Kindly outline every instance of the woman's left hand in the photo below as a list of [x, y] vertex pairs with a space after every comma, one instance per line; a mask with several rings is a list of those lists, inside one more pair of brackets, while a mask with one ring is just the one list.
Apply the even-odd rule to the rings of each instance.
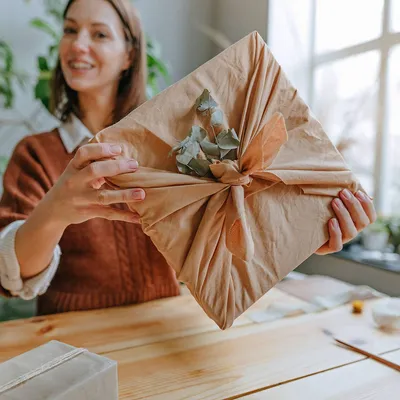
[[316, 254], [323, 255], [334, 253], [342, 250], [344, 244], [356, 237], [358, 233], [376, 220], [377, 215], [372, 201], [367, 195], [360, 191], [354, 195], [346, 189], [339, 193], [339, 198], [333, 199], [332, 206], [337, 218], [332, 218], [328, 224], [330, 240], [317, 250]]

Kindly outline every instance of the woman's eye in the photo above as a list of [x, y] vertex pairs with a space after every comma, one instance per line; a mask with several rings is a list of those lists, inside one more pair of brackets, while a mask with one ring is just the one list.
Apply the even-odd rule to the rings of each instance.
[[69, 27], [65, 27], [63, 31], [64, 31], [64, 34], [73, 34], [77, 32], [76, 29]]
[[95, 32], [94, 36], [95, 36], [96, 39], [103, 39], [107, 38], [107, 35], [103, 32], [102, 32], [98, 31], [100, 32]]

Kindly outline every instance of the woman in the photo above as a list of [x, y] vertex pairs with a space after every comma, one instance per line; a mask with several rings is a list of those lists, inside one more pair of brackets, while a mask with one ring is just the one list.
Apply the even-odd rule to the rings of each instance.
[[[107, 307], [146, 301], [179, 294], [179, 287], [174, 273], [138, 225], [138, 217], [117, 204], [143, 200], [146, 194], [141, 189], [109, 191], [104, 188], [104, 178], [136, 170], [138, 166], [136, 160], [116, 161], [112, 158], [121, 152], [120, 145], [84, 144], [92, 135], [122, 118], [145, 100], [145, 86], [146, 80], [144, 42], [139, 20], [128, 1], [108, 0], [70, 0], [65, 11], [64, 34], [60, 43], [59, 60], [55, 73], [53, 96], [55, 113], [63, 123], [57, 130], [24, 138], [16, 148], [4, 177], [4, 193], [0, 206], [0, 279], [4, 294], [30, 299], [38, 296], [38, 313], [42, 314]], [[356, 197], [346, 191], [332, 204], [337, 217], [329, 222], [330, 241], [317, 252], [323, 254], [340, 250], [342, 243], [353, 238], [356, 233], [375, 219], [375, 212], [371, 200], [360, 193]]]

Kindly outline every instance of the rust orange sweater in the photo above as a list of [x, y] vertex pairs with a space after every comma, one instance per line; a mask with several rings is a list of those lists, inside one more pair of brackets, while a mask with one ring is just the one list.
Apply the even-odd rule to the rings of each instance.
[[[59, 244], [62, 252], [60, 263], [55, 276], [49, 288], [38, 300], [38, 314], [43, 314], [108, 307], [143, 302], [159, 298], [179, 295], [179, 286], [174, 273], [149, 239], [142, 231], [140, 225], [117, 222], [96, 218], [81, 224], [68, 226]], [[26, 137], [16, 147], [4, 177], [4, 191], [0, 204], [0, 230], [13, 221], [26, 219], [35, 206], [58, 179], [73, 156], [67, 153], [57, 130]], [[7, 294], [5, 290], [0, 287], [1, 294]]]

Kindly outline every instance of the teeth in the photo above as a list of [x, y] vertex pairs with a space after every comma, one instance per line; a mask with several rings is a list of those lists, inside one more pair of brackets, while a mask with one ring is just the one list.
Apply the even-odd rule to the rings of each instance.
[[70, 65], [72, 68], [79, 69], [91, 69], [92, 67], [91, 65], [83, 62], [71, 62]]

